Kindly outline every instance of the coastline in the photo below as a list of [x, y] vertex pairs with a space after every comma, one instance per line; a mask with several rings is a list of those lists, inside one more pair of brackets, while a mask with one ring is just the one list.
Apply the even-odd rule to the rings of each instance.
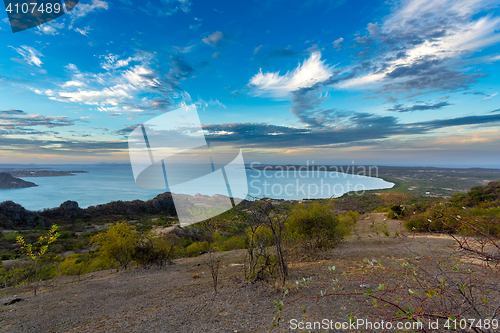
[[44, 170], [30, 169], [26, 170], [12, 169], [0, 169], [0, 173], [7, 173], [15, 177], [25, 178], [28, 177], [49, 177], [70, 176], [74, 176], [78, 173], [88, 173], [88, 171], [77, 170], [67, 171], [60, 171]]

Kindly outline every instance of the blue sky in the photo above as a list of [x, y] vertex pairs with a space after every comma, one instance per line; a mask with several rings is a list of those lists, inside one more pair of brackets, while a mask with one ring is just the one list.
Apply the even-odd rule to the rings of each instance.
[[500, 166], [500, 67], [500, 12], [497, 1], [458, 0], [454, 1], [415, 0], [396, 2], [386, 1], [268, 0], [238, 1], [152, 0], [143, 1], [118, 0], [83, 0], [68, 14], [36, 28], [12, 34], [5, 11], [0, 17], [0, 163], [88, 163], [128, 161], [127, 136], [135, 126], [184, 105], [196, 104], [208, 141], [230, 149], [242, 148], [246, 162], [305, 164], [307, 160], [317, 163], [395, 165]]

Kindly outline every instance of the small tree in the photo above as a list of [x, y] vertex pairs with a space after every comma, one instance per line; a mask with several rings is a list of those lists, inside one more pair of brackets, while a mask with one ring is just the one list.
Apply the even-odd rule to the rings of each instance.
[[41, 261], [43, 257], [47, 252], [49, 245], [55, 241], [59, 237], [59, 233], [57, 232], [58, 226], [54, 224], [45, 236], [41, 236], [35, 243], [31, 244], [27, 244], [22, 236], [17, 236], [17, 242], [20, 246], [20, 252], [26, 254], [33, 264], [35, 269], [35, 273], [34, 294], [36, 297], [37, 290], [38, 274], [38, 270], [40, 266]]
[[[281, 204], [275, 204], [271, 199], [265, 198], [260, 200], [251, 202], [248, 208], [244, 210], [239, 209], [238, 213], [243, 219], [248, 227], [249, 242], [248, 247], [248, 262], [251, 276], [258, 279], [259, 273], [254, 271], [259, 267], [258, 263], [261, 258], [265, 258], [265, 262], [264, 267], [261, 267], [260, 271], [270, 265], [275, 261], [279, 279], [280, 286], [284, 286], [288, 273], [288, 259], [285, 246], [286, 239], [285, 222], [288, 216], [287, 207]], [[263, 227], [270, 232], [270, 236], [274, 250], [274, 258], [269, 254], [266, 247], [263, 243], [259, 243], [258, 237], [256, 237], [259, 230], [264, 230]]]
[[214, 288], [215, 295], [217, 295], [218, 279], [219, 274], [220, 262], [223, 256], [216, 256], [213, 252], [211, 248], [210, 250], [208, 259], [205, 260], [205, 264], [209, 267], [211, 273], [213, 285], [213, 290]]
[[106, 232], [97, 234], [91, 238], [90, 243], [96, 245], [100, 245], [100, 255], [118, 261], [123, 268], [126, 269], [132, 261], [135, 249], [139, 238], [134, 226], [131, 226], [124, 222], [118, 223], [110, 227]]

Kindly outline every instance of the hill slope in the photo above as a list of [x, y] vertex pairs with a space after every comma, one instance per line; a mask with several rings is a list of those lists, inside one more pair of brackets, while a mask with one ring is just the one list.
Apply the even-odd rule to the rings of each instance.
[[19, 178], [14, 177], [8, 173], [0, 173], [0, 189], [5, 189], [24, 188], [37, 186], [39, 186], [34, 183], [25, 181]]

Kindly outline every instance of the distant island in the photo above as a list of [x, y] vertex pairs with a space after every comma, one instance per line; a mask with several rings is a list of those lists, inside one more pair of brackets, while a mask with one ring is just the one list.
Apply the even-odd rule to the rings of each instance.
[[8, 173], [5, 173], [1, 172], [0, 175], [0, 189], [6, 189], [25, 188], [37, 186], [39, 186], [32, 182], [25, 181], [19, 178], [17, 178]]
[[22, 169], [6, 168], [4, 169], [0, 169], [0, 189], [8, 189], [25, 188], [38, 186], [37, 184], [18, 178], [19, 177], [47, 177], [68, 176], [72, 176], [76, 173], [87, 173], [87, 171], [58, 171], [48, 170], [26, 169]]
[[21, 169], [0, 169], [0, 172], [9, 174], [15, 177], [44, 177], [67, 176], [72, 176], [77, 173], [87, 173], [87, 171], [76, 171], [78, 170], [70, 171], [55, 171], [51, 170]]

